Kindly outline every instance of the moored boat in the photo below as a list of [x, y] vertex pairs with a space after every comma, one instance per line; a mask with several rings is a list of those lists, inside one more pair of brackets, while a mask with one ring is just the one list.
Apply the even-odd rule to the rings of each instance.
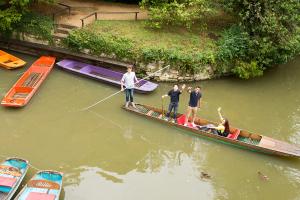
[[186, 130], [201, 136], [219, 141], [243, 148], [255, 151], [264, 153], [277, 155], [281, 156], [300, 157], [300, 147], [262, 135], [231, 127], [230, 130], [230, 134], [226, 137], [214, 134], [207, 130], [200, 128], [209, 124], [217, 125], [217, 123], [209, 121], [203, 118], [197, 117], [195, 121], [196, 126], [194, 128], [189, 122], [188, 126], [184, 126], [185, 116], [184, 114], [178, 114], [177, 123], [175, 123], [166, 120], [162, 109], [140, 104], [137, 104], [137, 109], [129, 108], [123, 108], [129, 111], [140, 115], [149, 118]]
[[26, 62], [21, 59], [14, 56], [8, 53], [1, 50], [0, 51], [0, 66], [5, 68], [8, 69], [13, 69], [25, 66], [26, 64]]
[[[119, 86], [120, 86], [120, 82], [122, 78], [123, 74], [112, 70], [101, 67], [91, 65], [79, 62], [73, 60], [69, 60], [65, 59], [57, 63], [57, 65], [63, 69], [76, 73], [89, 77], [93, 79], [101, 81], [112, 85]], [[155, 83], [145, 80], [140, 80], [138, 84], [136, 85], [135, 90], [136, 91], [140, 93], [146, 93], [154, 91], [157, 87], [158, 85]]]
[[33, 178], [29, 181], [19, 194], [16, 196], [15, 200], [59, 200], [60, 193], [62, 188], [62, 184], [63, 174], [60, 172], [49, 170], [43, 170], [45, 171], [40, 171], [35, 174]]
[[30, 100], [42, 83], [46, 78], [52, 69], [55, 63], [55, 59], [54, 57], [42, 56], [36, 61], [32, 64], [32, 65], [21, 77], [9, 91], [5, 96], [1, 103], [3, 106], [14, 107], [21, 107], [26, 105]]
[[29, 167], [28, 162], [29, 161], [18, 158], [7, 158], [4, 162], [0, 164], [0, 200], [10, 200], [20, 185], [27, 172], [27, 171]]

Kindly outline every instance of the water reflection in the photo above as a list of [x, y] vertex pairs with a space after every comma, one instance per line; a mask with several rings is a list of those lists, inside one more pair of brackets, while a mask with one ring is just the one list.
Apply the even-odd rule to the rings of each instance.
[[155, 152], [150, 152], [140, 161], [136, 163], [136, 168], [125, 174], [120, 174], [115, 172], [103, 170], [102, 168], [96, 167], [91, 167], [83, 166], [66, 175], [65, 188], [64, 188], [67, 198], [65, 199], [87, 199], [83, 194], [88, 194], [90, 199], [112, 199], [116, 200], [121, 199], [176, 199], [215, 199], [214, 188], [211, 181], [203, 180], [200, 177], [201, 170], [199, 168], [199, 160], [197, 155], [190, 156], [182, 152], [157, 151]]

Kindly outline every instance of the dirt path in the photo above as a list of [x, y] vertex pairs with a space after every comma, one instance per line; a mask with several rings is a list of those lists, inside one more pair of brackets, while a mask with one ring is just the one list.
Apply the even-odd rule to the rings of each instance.
[[[71, 15], [69, 16], [65, 14], [61, 15], [62, 16], [57, 17], [57, 19], [60, 23], [67, 24], [79, 27], [81, 26], [81, 21], [80, 19], [94, 12], [123, 12], [136, 11], [140, 12], [138, 15], [138, 19], [146, 19], [147, 17], [147, 12], [140, 9], [138, 5], [131, 5], [120, 3], [113, 3], [100, 1], [96, 1], [90, 0], [92, 1], [69, 0], [64, 0], [63, 3], [68, 5], [72, 7]], [[131, 13], [133, 14], [98, 14], [98, 19], [103, 20], [130, 20], [135, 19], [135, 14]], [[90, 23], [95, 20], [93, 19], [95, 18], [91, 17], [87, 19], [86, 18], [85, 23]]]

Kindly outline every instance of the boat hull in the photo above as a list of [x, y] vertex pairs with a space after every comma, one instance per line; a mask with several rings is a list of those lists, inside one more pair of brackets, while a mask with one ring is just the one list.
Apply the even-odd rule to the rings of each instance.
[[40, 171], [36, 173], [32, 179], [31, 179], [21, 191], [15, 198], [15, 200], [24, 200], [28, 198], [29, 199], [39, 199], [37, 198], [44, 199], [50, 199], [59, 200], [59, 198], [62, 188], [63, 180], [62, 182], [63, 176], [64, 175], [60, 172], [49, 170], [43, 170], [45, 171]]
[[[9, 178], [15, 178], [16, 180], [12, 187], [5, 186], [1, 186], [1, 181], [0, 184], [0, 200], [10, 200], [15, 193], [17, 189], [18, 189], [28, 170], [29, 166], [28, 161], [20, 158], [8, 158], [1, 164], [0, 175], [0, 179], [3, 175], [6, 179]], [[10, 171], [10, 168], [7, 168], [4, 166], [13, 167]], [[3, 173], [2, 169], [6, 168], [4, 172]], [[10, 191], [6, 191], [4, 190], [9, 190], [10, 188]], [[18, 171], [14, 170], [16, 169], [20, 171]]]
[[[161, 123], [176, 127], [198, 136], [200, 136], [212, 140], [235, 146], [240, 148], [272, 155], [291, 157], [300, 157], [300, 148], [296, 146], [280, 141], [264, 136], [259, 135], [261, 142], [266, 140], [269, 141], [273, 140], [275, 145], [275, 141], [279, 144], [281, 143], [289, 147], [289, 150], [283, 149], [284, 148], [279, 149], [268, 147], [264, 145], [259, 144], [255, 145], [250, 143], [248, 143], [234, 139], [213, 134], [209, 132], [189, 127], [179, 124], [161, 119], [159, 117], [149, 116], [141, 112], [137, 109], [122, 107], [126, 110], [145, 117], [161, 122]], [[199, 121], [200, 123], [211, 124], [217, 125], [217, 123], [206, 120], [201, 118], [197, 118], [195, 122]], [[154, 110], [160, 114], [162, 114], [161, 109], [156, 108], [149, 106], [146, 107]], [[241, 134], [246, 134], [246, 131], [241, 131]], [[231, 130], [239, 130], [235, 128], [231, 128]], [[178, 116], [182, 116], [182, 114], [178, 114]], [[137, 104], [138, 107], [142, 104]], [[256, 133], [252, 135], [257, 135]]]
[[20, 78], [15, 84], [8, 92], [5, 96], [1, 103], [1, 105], [8, 107], [23, 107], [29, 102], [40, 86], [44, 81], [51, 71], [52, 70], [55, 63], [55, 59], [56, 58], [52, 57], [43, 56], [36, 61], [35, 61], [32, 65]]
[[[101, 82], [120, 87], [120, 82], [123, 75], [122, 73], [101, 67], [91, 65], [71, 60], [63, 60], [57, 63], [57, 64], [61, 69], [90, 78]], [[138, 86], [135, 87], [135, 91], [139, 93], [148, 93], [153, 91], [159, 86], [155, 83], [153, 83], [149, 81], [143, 80], [141, 80]]]
[[0, 51], [0, 66], [5, 68], [8, 69], [14, 69], [22, 67], [26, 65], [26, 62], [21, 59], [14, 56], [8, 53], [1, 50]]

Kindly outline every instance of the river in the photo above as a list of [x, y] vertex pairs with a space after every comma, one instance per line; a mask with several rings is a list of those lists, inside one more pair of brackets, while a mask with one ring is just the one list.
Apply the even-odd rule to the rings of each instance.
[[[124, 99], [123, 95], [119, 95], [94, 107], [88, 111], [79, 110], [117, 91], [116, 88], [63, 71], [55, 68], [28, 105], [21, 109], [8, 109], [0, 106], [1, 125], [0, 130], [0, 157], [17, 156], [28, 159], [33, 166], [39, 169], [50, 169], [62, 171], [64, 175], [64, 185], [60, 200], [97, 200], [101, 199], [120, 200], [180, 200], [184, 199], [193, 200], [203, 199], [208, 200], [223, 199], [238, 200], [242, 199], [251, 200], [281, 199], [300, 200], [300, 160], [283, 158], [255, 153], [197, 137], [187, 132], [136, 116], [121, 109]], [[203, 85], [203, 106], [198, 115], [214, 121], [218, 120], [217, 107], [221, 106], [226, 117], [230, 119], [232, 125], [291, 143], [300, 145], [300, 57], [288, 64], [276, 67], [266, 72], [264, 76], [250, 80], [240, 80], [233, 78], [225, 78], [197, 83]], [[25, 68], [11, 71], [0, 69], [0, 93], [2, 97], [36, 58], [22, 54], [14, 53], [29, 62]], [[136, 101], [161, 107], [161, 95], [165, 94], [173, 85], [161, 83], [159, 89], [150, 95], [136, 95]], [[180, 112], [184, 111], [189, 97], [185, 93], [181, 98]], [[26, 182], [37, 171], [32, 167], [26, 177]], [[268, 177], [269, 181], [262, 180], [258, 175], [258, 170]], [[209, 179], [201, 177], [202, 172], [209, 174]]]

